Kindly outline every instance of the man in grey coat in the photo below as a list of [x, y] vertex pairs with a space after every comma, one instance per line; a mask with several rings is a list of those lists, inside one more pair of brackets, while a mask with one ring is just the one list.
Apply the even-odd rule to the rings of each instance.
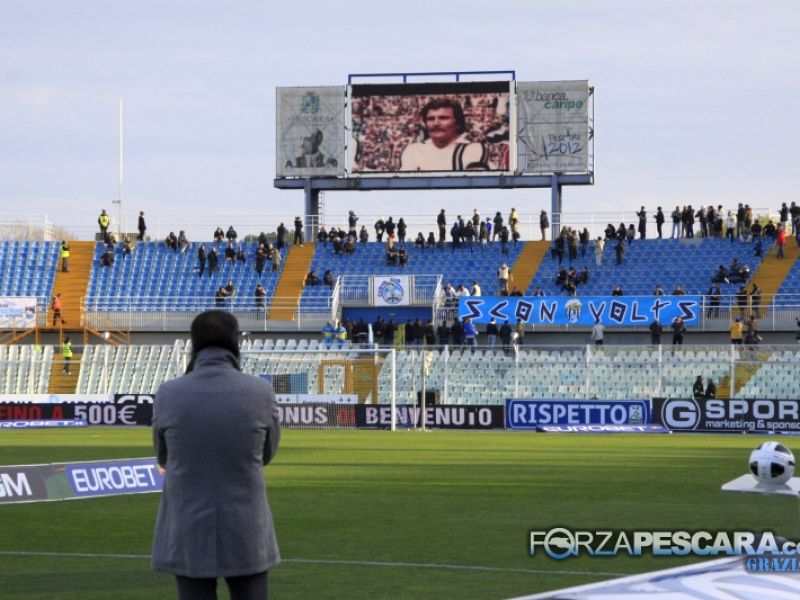
[[281, 562], [271, 514], [267, 501], [263, 467], [273, 458], [278, 446], [280, 431], [276, 415], [274, 392], [269, 382], [241, 373], [239, 369], [238, 324], [234, 316], [223, 311], [211, 310], [198, 315], [191, 325], [192, 355], [186, 375], [161, 385], [156, 397], [153, 414], [153, 437], [158, 462], [165, 470], [165, 480], [155, 530], [152, 557], [152, 569], [176, 575], [179, 599], [216, 599], [217, 577], [224, 577], [234, 600], [267, 599], [267, 571]]

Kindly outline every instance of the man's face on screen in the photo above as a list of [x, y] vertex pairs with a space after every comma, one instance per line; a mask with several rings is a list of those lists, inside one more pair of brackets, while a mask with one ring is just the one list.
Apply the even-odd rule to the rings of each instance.
[[453, 109], [448, 107], [429, 109], [425, 121], [425, 125], [429, 136], [433, 143], [438, 147], [445, 147], [457, 137], [457, 123], [453, 113]]

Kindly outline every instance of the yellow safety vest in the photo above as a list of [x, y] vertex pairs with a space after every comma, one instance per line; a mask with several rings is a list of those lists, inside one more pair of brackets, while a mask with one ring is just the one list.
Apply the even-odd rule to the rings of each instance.
[[108, 227], [110, 220], [108, 215], [100, 215], [98, 219], [98, 223], [99, 223], [101, 227], [106, 228]]
[[72, 358], [73, 353], [72, 352], [72, 344], [71, 342], [67, 342], [62, 345], [62, 354], [64, 358]]
[[61, 247], [61, 257], [64, 258], [69, 258], [70, 255], [69, 246], [65, 244], [64, 243]]

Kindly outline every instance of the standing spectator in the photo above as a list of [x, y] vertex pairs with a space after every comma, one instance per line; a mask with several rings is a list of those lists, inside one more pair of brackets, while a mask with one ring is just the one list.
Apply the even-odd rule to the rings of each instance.
[[244, 265], [246, 262], [246, 256], [244, 250], [243, 245], [240, 245], [236, 253], [236, 257], [235, 257], [237, 262], [241, 262]]
[[674, 211], [671, 213], [672, 223], [672, 228], [671, 239], [679, 238], [683, 237], [681, 226], [682, 220], [682, 215], [680, 207], [676, 206]]
[[780, 259], [784, 259], [784, 248], [786, 241], [787, 233], [786, 224], [782, 223], [778, 231], [776, 240], [777, 248], [776, 258]]
[[708, 376], [707, 380], [707, 384], [705, 392], [705, 399], [712, 399], [716, 398], [716, 386], [712, 378]]
[[458, 346], [462, 345], [463, 341], [463, 336], [464, 330], [462, 322], [456, 318], [451, 326], [452, 340], [454, 346]]
[[595, 323], [591, 331], [591, 338], [594, 342], [596, 346], [601, 346], [604, 342], [604, 327], [599, 318], [597, 318]]
[[238, 235], [232, 225], [231, 225], [227, 231], [225, 235], [225, 238], [230, 242], [234, 242], [238, 239]]
[[729, 210], [726, 222], [726, 236], [731, 239], [729, 240], [733, 243], [735, 240], [737, 225], [736, 217], [734, 216], [733, 211]]
[[257, 249], [255, 256], [255, 270], [258, 276], [259, 280], [261, 279], [264, 269], [267, 257], [266, 255], [266, 251], [263, 245]]
[[639, 220], [638, 223], [638, 232], [641, 240], [644, 240], [646, 237], [647, 215], [646, 211], [644, 206], [641, 206], [640, 211], [637, 211], [636, 214]]
[[213, 234], [213, 238], [215, 242], [220, 242], [224, 241], [225, 237], [225, 234], [221, 227], [217, 227], [214, 232]]
[[594, 250], [595, 258], [596, 268], [599, 269], [602, 263], [604, 249], [605, 243], [602, 237], [598, 237], [595, 242]]
[[317, 235], [317, 239], [318, 243], [322, 244], [327, 249], [327, 244], [329, 240], [329, 235], [324, 225], [320, 227]]
[[762, 227], [757, 220], [752, 223], [750, 234], [751, 232], [751, 237], [754, 243], [754, 256], [762, 256], [763, 245], [762, 238]]
[[398, 239], [401, 244], [404, 244], [406, 239], [407, 226], [402, 216], [397, 223], [397, 231]]
[[541, 240], [545, 242], [546, 236], [546, 232], [550, 225], [547, 212], [543, 209], [540, 214], [540, 222]]
[[497, 338], [499, 334], [499, 330], [497, 326], [495, 318], [492, 318], [489, 323], [486, 327], [487, 341], [489, 347], [494, 348], [496, 345]]
[[212, 246], [207, 256], [209, 276], [211, 277], [217, 270], [218, 266], [219, 258], [215, 247]]
[[734, 345], [741, 345], [743, 341], [743, 325], [740, 317], [736, 317], [735, 321], [729, 325], [730, 335], [730, 343]]
[[178, 237], [178, 246], [181, 253], [186, 253], [188, 250], [190, 245], [187, 237], [184, 230], [180, 230]]
[[178, 242], [177, 238], [173, 232], [171, 231], [165, 239], [165, 243], [167, 248], [171, 249], [176, 253], [178, 249]]
[[682, 317], [676, 317], [672, 324], [673, 337], [672, 342], [673, 345], [682, 345], [684, 340], [684, 336], [687, 330], [684, 322]]
[[707, 213], [704, 207], [702, 205], [695, 215], [698, 219], [700, 223], [701, 231], [701, 237], [709, 237], [708, 226]]
[[53, 298], [51, 302], [51, 308], [53, 312], [53, 317], [52, 326], [55, 327], [58, 320], [62, 324], [66, 324], [66, 321], [63, 320], [62, 313], [62, 300], [61, 293], [57, 293]]
[[492, 241], [495, 241], [495, 237], [499, 235], [504, 225], [504, 221], [500, 211], [497, 211], [495, 216], [493, 220], [493, 224], [494, 224], [492, 236]]
[[268, 570], [280, 562], [272, 517], [267, 500], [263, 469], [277, 452], [280, 433], [272, 386], [264, 380], [241, 373], [239, 367], [238, 323], [232, 315], [219, 311], [208, 311], [197, 316], [191, 326], [192, 355], [186, 375], [164, 384], [159, 388], [153, 408], [152, 430], [157, 462], [166, 475], [153, 540], [152, 569], [176, 575], [179, 598], [216, 598], [216, 577], [225, 577], [233, 598], [268, 598]]
[[579, 236], [580, 250], [581, 259], [583, 260], [585, 259], [589, 244], [589, 237], [590, 235], [588, 230], [585, 226], [584, 229], [580, 232]]
[[658, 235], [658, 239], [662, 239], [662, 229], [665, 222], [665, 216], [662, 210], [662, 207], [658, 206], [655, 218], [657, 229]]
[[288, 231], [283, 222], [281, 222], [278, 227], [276, 231], [276, 246], [278, 250], [282, 250], [286, 245]]
[[480, 214], [477, 208], [473, 209], [473, 214], [471, 220], [475, 232], [478, 232], [480, 227], [481, 222], [482, 222]]
[[625, 245], [623, 241], [619, 240], [615, 248], [616, 260], [616, 265], [623, 265], [623, 258], [625, 251]]
[[303, 247], [304, 243], [303, 224], [301, 217], [297, 216], [294, 221], [294, 231], [293, 244]]
[[516, 336], [515, 340], [518, 347], [524, 346], [525, 326], [525, 322], [520, 319], [518, 319], [515, 326], [515, 332]]
[[100, 232], [100, 239], [104, 241], [110, 222], [110, 218], [107, 214], [105, 209], [101, 209], [101, 213], [98, 217], [97, 221], [99, 226]]
[[382, 239], [385, 232], [385, 222], [380, 216], [376, 221], [374, 225], [375, 232], [376, 236], [376, 240], [378, 243], [382, 243]]
[[477, 337], [478, 333], [476, 328], [469, 318], [464, 318], [464, 341], [465, 345], [470, 347], [474, 349], [477, 344]]
[[145, 233], [147, 229], [144, 215], [145, 213], [141, 210], [138, 217], [138, 232], [137, 241], [144, 241]]
[[437, 342], [439, 346], [444, 346], [449, 344], [450, 329], [446, 322], [447, 321], [442, 320], [441, 324], [437, 327], [436, 331], [437, 337]]
[[498, 274], [499, 292], [508, 292], [508, 286], [510, 274], [510, 270], [505, 262], [503, 262], [498, 270]]
[[508, 245], [509, 237], [509, 232], [508, 227], [503, 226], [500, 233], [500, 241], [501, 249], [500, 247], [501, 253], [505, 256], [509, 256], [509, 249]]
[[335, 284], [335, 279], [330, 269], [328, 269], [324, 272], [323, 279], [323, 284], [327, 286], [332, 290]]
[[232, 242], [228, 242], [227, 246], [224, 252], [224, 259], [232, 263], [236, 258], [236, 250]]
[[60, 251], [60, 255], [62, 263], [61, 267], [61, 271], [65, 273], [69, 272], [68, 266], [69, 262], [70, 253], [70, 249], [67, 241], [63, 240], [61, 243]]
[[500, 338], [503, 346], [503, 350], [505, 354], [509, 354], [511, 348], [512, 330], [507, 320], [505, 320], [502, 325], [499, 332]]
[[709, 306], [707, 314], [708, 317], [719, 317], [720, 311], [721, 289], [718, 283], [712, 280], [711, 286], [707, 293], [709, 297]]
[[358, 217], [356, 216], [354, 211], [350, 210], [348, 214], [348, 233], [355, 235], [357, 228]]
[[705, 396], [703, 381], [702, 376], [698, 375], [693, 385], [693, 398], [696, 400], [703, 399]]
[[359, 232], [359, 241], [362, 245], [366, 245], [368, 243], [369, 239], [369, 235], [366, 226], [362, 225], [362, 226]]
[[661, 344], [661, 337], [663, 330], [663, 328], [658, 319], [654, 319], [649, 326], [651, 345], [657, 346]]
[[445, 209], [441, 209], [439, 214], [437, 216], [437, 222], [439, 243], [444, 244], [446, 240], [446, 220]]
[[198, 256], [199, 272], [199, 276], [201, 279], [205, 270], [206, 262], [206, 256], [205, 247], [202, 243], [198, 249], [197, 257]]
[[261, 311], [265, 311], [265, 305], [266, 291], [264, 287], [258, 282], [254, 291], [255, 302], [257, 310]]
[[71, 340], [68, 335], [64, 340], [62, 347], [62, 354], [64, 361], [64, 366], [62, 370], [65, 374], [69, 375], [71, 374], [70, 365], [73, 354], [72, 348], [72, 344]]
[[752, 314], [756, 317], [760, 317], [761, 294], [761, 290], [757, 284], [753, 282], [753, 287], [750, 293], [750, 303]]
[[396, 225], [393, 220], [392, 215], [386, 220], [385, 227], [385, 231], [388, 238], [394, 242]]

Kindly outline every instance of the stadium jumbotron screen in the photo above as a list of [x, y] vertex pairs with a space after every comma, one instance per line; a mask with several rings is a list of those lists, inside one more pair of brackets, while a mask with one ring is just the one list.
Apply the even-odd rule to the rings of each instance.
[[495, 82], [464, 82], [409, 84], [353, 85], [350, 90], [351, 145], [349, 154], [351, 174], [378, 174], [424, 172], [440, 173], [451, 172], [507, 172], [513, 170], [510, 134], [511, 81]]

